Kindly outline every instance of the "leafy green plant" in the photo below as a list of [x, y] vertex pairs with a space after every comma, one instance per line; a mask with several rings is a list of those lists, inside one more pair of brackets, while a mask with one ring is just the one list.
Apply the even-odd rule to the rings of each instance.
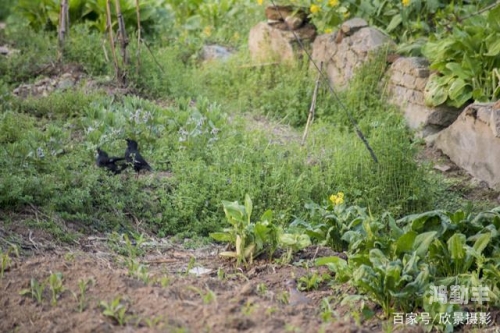
[[11, 245], [6, 252], [4, 252], [0, 250], [0, 279], [4, 277], [4, 272], [10, 268], [12, 260], [10, 256], [10, 253], [14, 253], [19, 258], [19, 254], [17, 246], [13, 245]]
[[30, 288], [28, 289], [24, 289], [19, 292], [20, 295], [29, 295], [34, 299], [40, 304], [42, 303], [43, 297], [43, 293], [45, 289], [45, 285], [43, 282], [39, 282], [34, 278], [33, 277], [30, 281]]
[[319, 288], [320, 284], [324, 282], [325, 278], [321, 275], [316, 272], [311, 272], [313, 273], [308, 273], [298, 279], [298, 289], [307, 291], [314, 290]]
[[[32, 27], [36, 29], [54, 29], [58, 26], [59, 20], [60, 5], [57, 1], [43, 0], [35, 3], [28, 0], [20, 0], [15, 8], [17, 13], [27, 20]], [[88, 1], [80, 0], [73, 0], [69, 7], [70, 24], [75, 24], [87, 21], [104, 34], [106, 27], [106, 9], [105, 2], [101, 0], [92, 0]], [[151, 32], [160, 25], [166, 23], [165, 19], [169, 18], [168, 12], [165, 8], [165, 0], [148, 0], [139, 2], [139, 8], [141, 20], [141, 27], [147, 31]], [[120, 0], [121, 11], [125, 24], [128, 29], [137, 29], [136, 1], [131, 0]], [[115, 16], [115, 6], [111, 6], [111, 11]]]
[[58, 272], [54, 273], [51, 273], [47, 281], [52, 294], [52, 300], [51, 302], [54, 307], [57, 303], [57, 299], [64, 290], [65, 290], [63, 286], [63, 277], [62, 273]]
[[498, 5], [486, 15], [476, 15], [453, 27], [451, 35], [441, 36], [435, 40], [427, 43], [423, 49], [423, 53], [431, 61], [430, 68], [436, 71], [429, 79], [424, 93], [427, 104], [435, 106], [445, 103], [455, 107], [461, 107], [471, 100], [480, 102], [493, 101], [500, 97], [500, 74], [497, 70], [500, 66], [500, 18], [500, 7]]
[[139, 260], [131, 258], [127, 258], [125, 261], [128, 268], [128, 272], [129, 276], [136, 278], [142, 281], [143, 283], [148, 284], [150, 280], [150, 275], [148, 271], [146, 266], [140, 263]]
[[87, 279], [78, 279], [79, 295], [74, 292], [72, 292], [74, 297], [78, 302], [78, 310], [80, 313], [84, 311], [86, 306], [86, 293], [89, 286], [89, 285], [93, 285], [95, 284], [95, 280], [94, 278], [91, 278]]
[[284, 261], [287, 263], [291, 261], [293, 253], [301, 250], [306, 248], [311, 245], [310, 237], [306, 234], [295, 232], [284, 233], [280, 232], [279, 237], [279, 247], [285, 249], [286, 253], [284, 255]]
[[100, 301], [100, 305], [103, 309], [103, 315], [112, 319], [119, 325], [122, 326], [126, 324], [127, 318], [126, 313], [128, 306], [122, 302], [121, 296], [117, 296], [109, 303], [105, 301]]
[[266, 211], [262, 216], [260, 221], [252, 222], [251, 218], [253, 207], [252, 201], [248, 193], [245, 197], [245, 204], [242, 205], [237, 202], [231, 202], [223, 201], [224, 210], [226, 217], [232, 228], [225, 228], [223, 232], [211, 233], [210, 236], [218, 241], [228, 242], [234, 246], [235, 251], [227, 251], [220, 253], [221, 256], [233, 258], [237, 259], [237, 265], [243, 263], [247, 264], [247, 260], [251, 263], [253, 259], [266, 252], [271, 258], [277, 248], [278, 244], [278, 229], [273, 223], [271, 210]]
[[160, 284], [162, 288], [165, 288], [170, 284], [171, 280], [168, 276], [162, 276], [159, 280]]
[[189, 286], [188, 289], [194, 291], [198, 293], [202, 299], [204, 304], [209, 304], [217, 301], [217, 297], [215, 293], [207, 287], [207, 289], [208, 290], [204, 291], [199, 288], [193, 286]]

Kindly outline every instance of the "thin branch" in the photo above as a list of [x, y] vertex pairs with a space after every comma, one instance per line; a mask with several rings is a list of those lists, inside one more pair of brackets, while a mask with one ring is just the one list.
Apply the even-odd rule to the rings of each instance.
[[146, 41], [143, 39], [140, 40], [144, 43], [144, 44], [151, 55], [153, 59], [163, 74], [165, 74], [165, 70], [164, 69], [161, 65], [157, 60]]
[[[307, 121], [303, 135], [301, 145], [304, 145], [305, 141], [307, 137], [309, 127], [312, 123], [314, 118], [316, 105], [317, 95], [319, 84], [321, 80], [321, 73], [320, 71], [316, 80], [310, 108]], [[320, 65], [320, 70], [321, 72], [323, 66], [323, 62], [321, 62]]]
[[498, 1], [476, 12], [466, 16], [458, 18], [458, 21], [461, 22], [469, 18], [480, 14], [491, 9], [500, 4], [500, 1]]

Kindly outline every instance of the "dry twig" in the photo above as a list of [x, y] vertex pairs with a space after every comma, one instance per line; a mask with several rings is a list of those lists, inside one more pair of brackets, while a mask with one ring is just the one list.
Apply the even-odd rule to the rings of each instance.
[[304, 145], [308, 132], [309, 127], [312, 123], [314, 118], [316, 104], [317, 96], [318, 89], [321, 77], [321, 73], [323, 62], [321, 62], [320, 65], [320, 71], [316, 80], [310, 108], [307, 121], [302, 139], [301, 145]]

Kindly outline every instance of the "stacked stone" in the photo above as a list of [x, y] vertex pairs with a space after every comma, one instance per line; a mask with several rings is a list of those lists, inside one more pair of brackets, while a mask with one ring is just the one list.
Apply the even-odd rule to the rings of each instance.
[[302, 49], [298, 45], [297, 37], [302, 42], [303, 46], [308, 47], [314, 40], [316, 36], [316, 28], [308, 20], [308, 14], [304, 8], [289, 6], [268, 6], [265, 11], [267, 22], [261, 22], [251, 29], [249, 37], [249, 47], [252, 57], [257, 60], [269, 60], [270, 57], [280, 61], [285, 60], [292, 60], [297, 58], [303, 56]]
[[412, 128], [420, 130], [420, 135], [425, 137], [436, 133], [452, 124], [460, 114], [461, 110], [443, 105], [431, 108], [426, 105], [424, 92], [430, 74], [428, 62], [423, 58], [412, 57], [406, 58], [400, 57], [391, 66], [390, 70], [389, 89], [391, 93], [391, 102], [401, 107], [404, 112], [408, 125]]
[[318, 36], [315, 41], [312, 47], [312, 58], [318, 64], [322, 62], [332, 85], [337, 89], [341, 89], [345, 88], [352, 77], [356, 68], [365, 62], [370, 58], [370, 53], [385, 45], [394, 43], [389, 38], [377, 29], [369, 27], [365, 20], [358, 18], [354, 18], [343, 23], [340, 29], [334, 33]]

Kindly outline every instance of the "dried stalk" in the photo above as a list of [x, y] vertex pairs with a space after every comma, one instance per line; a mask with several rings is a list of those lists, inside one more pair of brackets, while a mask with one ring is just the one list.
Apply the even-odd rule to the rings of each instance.
[[124, 66], [126, 67], [128, 63], [128, 59], [126, 49], [129, 42], [126, 32], [124, 20], [121, 10], [119, 0], [115, 0], [116, 13], [118, 21], [119, 36], [119, 40], [121, 45], [122, 59]]
[[114, 38], [112, 27], [111, 15], [110, 4], [110, 0], [106, 0], [106, 11], [107, 29], [109, 34], [110, 46], [112, 53], [115, 69], [115, 74], [117, 78], [117, 79], [121, 81], [121, 75], [120, 66], [117, 59], [115, 47]]
[[316, 104], [317, 96], [318, 89], [321, 77], [321, 73], [323, 62], [321, 62], [319, 68], [320, 66], [320, 71], [316, 80], [311, 104], [309, 112], [307, 121], [303, 135], [301, 145], [304, 145], [305, 141], [307, 137], [309, 127], [312, 123], [314, 118]]
[[64, 41], [69, 29], [69, 7], [68, 0], [62, 0], [61, 3], [60, 7], [59, 20], [58, 39], [59, 45], [59, 57], [63, 56], [62, 55], [62, 49], [64, 45]]
[[136, 56], [137, 60], [136, 71], [136, 75], [140, 74], [139, 73], [140, 63], [140, 55], [141, 35], [141, 29], [140, 12], [140, 8], [139, 1], [141, 0], [136, 0], [136, 5], [137, 25], [137, 47]]

